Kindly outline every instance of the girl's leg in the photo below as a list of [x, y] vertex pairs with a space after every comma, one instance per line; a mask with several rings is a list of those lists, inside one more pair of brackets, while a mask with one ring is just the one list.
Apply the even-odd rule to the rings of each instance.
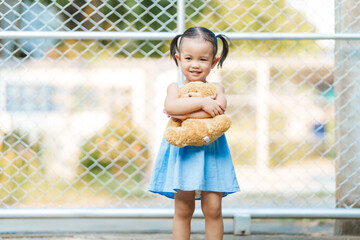
[[223, 229], [222, 206], [221, 207], [222, 200], [222, 193], [218, 192], [214, 192], [204, 191], [202, 193], [201, 206], [205, 219], [205, 229], [207, 240], [222, 240], [223, 238]]
[[173, 239], [176, 240], [186, 240], [190, 239], [191, 225], [191, 219], [193, 215], [195, 207], [195, 192], [193, 191], [184, 191], [178, 190], [178, 191], [175, 195], [175, 212], [173, 222]]

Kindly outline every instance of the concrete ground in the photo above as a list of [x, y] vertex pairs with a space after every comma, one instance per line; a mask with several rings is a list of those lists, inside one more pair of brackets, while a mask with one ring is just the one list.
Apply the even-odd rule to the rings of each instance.
[[[99, 229], [91, 231], [71, 232], [57, 232], [53, 230], [56, 228], [49, 228], [49, 232], [40, 232], [42, 231], [32, 232], [27, 231], [21, 232], [12, 231], [7, 233], [5, 232], [0, 233], [0, 240], [91, 240], [144, 240], [148, 239], [155, 240], [172, 240], [171, 229], [171, 220], [134, 222], [127, 221], [127, 225], [120, 221], [118, 225], [124, 228], [119, 227], [118, 231], [112, 232], [103, 227], [100, 233]], [[225, 231], [224, 240], [283, 240], [287, 239], [291, 240], [310, 239], [322, 240], [335, 239], [349, 240], [356, 239], [360, 240], [360, 236], [333, 236], [333, 230], [334, 220], [307, 220], [309, 219], [297, 220], [288, 219], [282, 220], [253, 220], [251, 224], [251, 235], [245, 236], [236, 236], [232, 234], [232, 221], [229, 219], [224, 219], [224, 229]], [[193, 240], [206, 240], [203, 225], [203, 220], [199, 219], [194, 219], [192, 223], [192, 228], [193, 232], [191, 238]], [[19, 227], [24, 224], [28, 225], [28, 222], [21, 222]], [[45, 224], [39, 222], [35, 224]], [[102, 223], [98, 222], [99, 226]]]
[[[169, 233], [82, 233], [80, 234], [26, 234], [4, 235], [0, 236], [0, 240], [42, 240], [46, 239], [53, 240], [148, 240], [171, 240], [173, 236]], [[231, 234], [224, 234], [224, 240], [283, 240], [287, 239], [292, 240], [297, 240], [308, 239], [319, 240], [338, 239], [347, 240], [360, 239], [360, 237], [350, 236], [343, 236], [339, 237], [331, 236], [301, 235], [277, 234], [253, 234], [249, 236], [235, 236]], [[194, 233], [191, 237], [192, 240], [206, 240], [204, 234]]]

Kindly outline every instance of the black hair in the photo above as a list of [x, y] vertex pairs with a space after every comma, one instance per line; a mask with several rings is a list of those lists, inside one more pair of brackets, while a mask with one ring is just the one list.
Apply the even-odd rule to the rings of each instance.
[[183, 38], [193, 38], [200, 37], [207, 41], [211, 43], [213, 47], [213, 57], [215, 57], [217, 53], [218, 49], [217, 39], [221, 40], [223, 45], [222, 52], [220, 56], [220, 59], [218, 63], [218, 67], [222, 67], [222, 65], [228, 54], [229, 50], [228, 38], [224, 35], [220, 34], [216, 35], [213, 32], [206, 28], [202, 27], [193, 27], [188, 29], [182, 34], [176, 35], [172, 41], [171, 40], [170, 49], [171, 58], [173, 58], [177, 66], [178, 66], [178, 62], [175, 56], [177, 52], [180, 52], [180, 48], [181, 42]]

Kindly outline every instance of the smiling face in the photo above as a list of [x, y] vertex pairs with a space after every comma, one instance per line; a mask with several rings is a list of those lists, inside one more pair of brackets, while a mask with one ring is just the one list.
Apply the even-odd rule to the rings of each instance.
[[211, 43], [202, 39], [201, 36], [197, 38], [183, 38], [181, 42], [180, 50], [180, 54], [175, 56], [181, 68], [181, 70], [185, 77], [185, 83], [196, 81], [200, 81], [205, 82], [207, 77], [211, 70], [216, 64], [219, 59], [213, 56], [213, 47]]

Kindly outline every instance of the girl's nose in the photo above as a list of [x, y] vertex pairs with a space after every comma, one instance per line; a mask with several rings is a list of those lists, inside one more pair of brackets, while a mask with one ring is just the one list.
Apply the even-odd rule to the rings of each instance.
[[198, 68], [199, 66], [199, 65], [198, 61], [192, 61], [192, 67], [194, 68]]

